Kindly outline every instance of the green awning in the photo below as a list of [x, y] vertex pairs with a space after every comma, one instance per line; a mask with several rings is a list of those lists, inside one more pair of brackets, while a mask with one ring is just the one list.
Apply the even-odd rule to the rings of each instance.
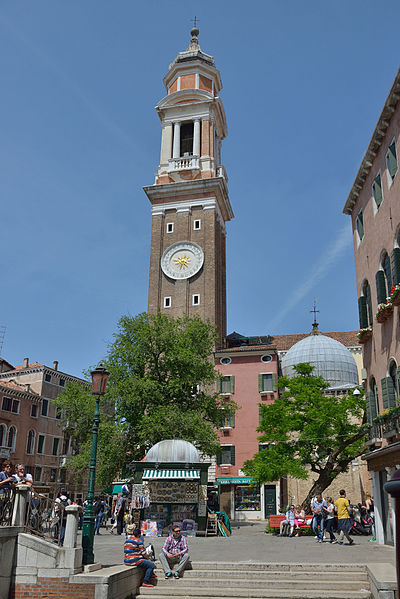
[[148, 469], [144, 470], [142, 478], [145, 479], [200, 479], [200, 470], [172, 470], [162, 469], [152, 470]]
[[114, 484], [112, 490], [112, 494], [119, 494], [117, 493], [122, 492], [122, 487], [127, 483], [121, 483], [119, 484]]

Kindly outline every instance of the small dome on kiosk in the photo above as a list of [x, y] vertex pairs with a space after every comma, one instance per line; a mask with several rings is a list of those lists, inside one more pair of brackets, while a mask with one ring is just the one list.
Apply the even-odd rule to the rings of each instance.
[[198, 451], [194, 445], [187, 441], [181, 440], [172, 439], [161, 441], [154, 445], [148, 452], [144, 460], [146, 462], [154, 462], [163, 463], [167, 462], [200, 463], [200, 456]]

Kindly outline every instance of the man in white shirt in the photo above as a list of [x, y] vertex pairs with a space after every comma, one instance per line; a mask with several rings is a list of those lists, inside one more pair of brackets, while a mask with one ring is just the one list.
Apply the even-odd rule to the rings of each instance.
[[16, 473], [13, 475], [16, 481], [16, 484], [27, 484], [31, 489], [33, 486], [33, 479], [31, 474], [27, 473], [25, 473], [25, 469], [23, 464], [18, 464], [16, 467]]

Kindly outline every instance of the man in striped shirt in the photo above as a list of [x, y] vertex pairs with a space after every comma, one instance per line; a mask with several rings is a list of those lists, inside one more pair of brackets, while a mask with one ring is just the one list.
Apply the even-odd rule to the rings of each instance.
[[134, 525], [127, 525], [127, 537], [124, 546], [124, 561], [125, 565], [133, 566], [137, 566], [144, 570], [144, 578], [142, 586], [147, 587], [154, 587], [154, 584], [151, 583], [151, 579], [157, 577], [154, 573], [155, 563], [144, 558], [145, 550], [144, 545], [140, 537], [140, 529], [135, 527]]
[[[166, 579], [170, 579], [173, 575], [175, 579], [179, 579], [181, 573], [185, 568], [189, 559], [187, 539], [181, 535], [181, 531], [180, 526], [176, 525], [172, 527], [172, 532], [166, 540], [163, 546], [162, 551], [159, 557], [160, 562], [164, 570]], [[173, 574], [171, 568], [176, 564], [178, 564], [175, 572]]]

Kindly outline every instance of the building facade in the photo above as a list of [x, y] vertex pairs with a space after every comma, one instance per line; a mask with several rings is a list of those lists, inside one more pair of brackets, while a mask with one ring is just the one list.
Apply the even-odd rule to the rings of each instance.
[[168, 94], [155, 106], [161, 122], [162, 133], [160, 162], [154, 184], [143, 188], [152, 205], [152, 226], [148, 306], [149, 313], [163, 312], [172, 316], [196, 315], [216, 325], [220, 341], [226, 335], [226, 290], [225, 223], [234, 217], [228, 195], [226, 172], [221, 163], [221, 144], [227, 133], [227, 127], [223, 105], [219, 96], [222, 86], [219, 72], [215, 67], [214, 58], [201, 51], [198, 41], [198, 28], [191, 30], [192, 39], [187, 50], [178, 54], [163, 81]]
[[64, 389], [67, 381], [77, 381], [85, 385], [83, 380], [59, 371], [57, 361], [53, 362], [52, 368], [35, 362], [31, 364], [26, 357], [23, 364], [14, 367], [4, 361], [0, 373], [0, 395], [2, 399], [1, 407], [12, 408], [0, 411], [0, 428], [3, 432], [5, 443], [2, 447], [4, 456], [3, 461], [7, 457], [14, 465], [19, 462], [24, 463], [28, 472], [32, 474], [36, 491], [55, 497], [61, 487], [67, 487], [71, 496], [84, 497], [83, 481], [69, 475], [65, 465], [67, 456], [72, 453], [71, 441], [64, 433], [60, 424], [60, 416], [53, 401]]
[[399, 314], [397, 306], [400, 301], [396, 287], [400, 284], [400, 181], [398, 171], [400, 116], [400, 70], [396, 76], [344, 207], [344, 213], [351, 216], [352, 222], [357, 289], [360, 321], [360, 339], [363, 345], [364, 374], [368, 417], [371, 426], [365, 457], [372, 480], [374, 491], [377, 542], [393, 543], [394, 518], [390, 497], [383, 491], [383, 485], [400, 465], [400, 419], [398, 411], [400, 392], [400, 349]]

